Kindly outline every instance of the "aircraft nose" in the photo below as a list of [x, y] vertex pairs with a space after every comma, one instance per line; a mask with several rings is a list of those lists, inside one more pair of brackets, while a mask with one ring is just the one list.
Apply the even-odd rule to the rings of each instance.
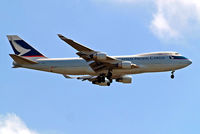
[[192, 62], [189, 58], [188, 60], [188, 63], [189, 65], [193, 63]]
[[187, 59], [187, 65], [193, 64], [191, 63], [193, 62], [189, 59]]

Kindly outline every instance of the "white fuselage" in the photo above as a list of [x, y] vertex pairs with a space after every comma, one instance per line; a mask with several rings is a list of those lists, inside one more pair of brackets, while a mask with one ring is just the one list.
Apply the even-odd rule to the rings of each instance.
[[[155, 52], [153, 53], [149, 53], [136, 55], [126, 56], [112, 56], [115, 58], [126, 61], [130, 61], [134, 64], [135, 64], [140, 67], [139, 68], [127, 69], [113, 69], [112, 71], [113, 75], [135, 74], [142, 73], [151, 72], [155, 72], [174, 71], [183, 68], [191, 64], [191, 61], [188, 59], [175, 52]], [[93, 71], [88, 62], [81, 58], [43, 58], [35, 60], [40, 64], [28, 65], [24, 65], [21, 67], [32, 69], [50, 72], [61, 74], [74, 75], [98, 75], [97, 73]]]

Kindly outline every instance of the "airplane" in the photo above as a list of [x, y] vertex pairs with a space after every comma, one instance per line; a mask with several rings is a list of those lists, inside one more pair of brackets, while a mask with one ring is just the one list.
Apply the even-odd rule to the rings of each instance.
[[[27, 43], [22, 39], [16, 35], [7, 35], [7, 37], [15, 54], [9, 54], [13, 60], [13, 68], [25, 68], [61, 74], [68, 79], [75, 79], [92, 82], [92, 84], [103, 86], [109, 86], [114, 81], [124, 83], [132, 83], [132, 79], [131, 74], [135, 74], [155, 72], [162, 72], [171, 71], [171, 78], [174, 79], [174, 72], [179, 69], [183, 68], [191, 64], [193, 62], [187, 58], [176, 52], [154, 52], [134, 55], [124, 56], [109, 56], [105, 53], [98, 51], [93, 50], [62, 35], [58, 33], [58, 37], [66, 43], [78, 51], [76, 54], [80, 57], [74, 58], [48, 58]], [[73, 77], [69, 75], [75, 75], [78, 77]]]

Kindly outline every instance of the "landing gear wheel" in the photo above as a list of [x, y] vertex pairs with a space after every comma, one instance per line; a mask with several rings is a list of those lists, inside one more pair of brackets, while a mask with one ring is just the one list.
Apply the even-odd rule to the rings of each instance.
[[105, 76], [101, 76], [101, 82], [105, 82]]
[[102, 83], [105, 82], [105, 75], [103, 74], [99, 76], [98, 75], [97, 81], [98, 79], [98, 83]]
[[99, 75], [97, 78], [98, 83], [101, 83], [101, 79]]
[[92, 84], [96, 84], [96, 82], [94, 81], [92, 81]]
[[108, 81], [107, 86], [110, 86], [110, 82], [109, 83]]
[[176, 71], [172, 71], [171, 74], [171, 79], [174, 79], [175, 75], [174, 77], [174, 72]]

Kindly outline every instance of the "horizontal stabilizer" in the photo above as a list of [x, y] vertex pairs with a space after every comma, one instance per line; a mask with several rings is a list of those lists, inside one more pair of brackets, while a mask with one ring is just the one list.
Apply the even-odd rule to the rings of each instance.
[[17, 63], [20, 64], [37, 64], [39, 63], [34, 61], [21, 57], [23, 56], [19, 56], [14, 54], [10, 54], [11, 58]]

